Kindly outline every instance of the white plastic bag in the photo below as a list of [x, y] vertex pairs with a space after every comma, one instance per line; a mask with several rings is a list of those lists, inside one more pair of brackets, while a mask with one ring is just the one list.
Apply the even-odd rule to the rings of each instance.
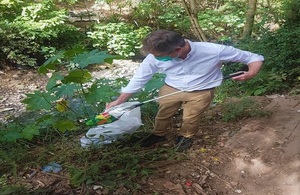
[[[132, 133], [138, 129], [142, 124], [140, 107], [138, 107], [124, 113], [119, 119], [111, 123], [107, 124], [99, 125], [95, 127], [89, 129], [85, 136], [84, 136], [80, 139], [82, 148], [83, 147], [88, 147], [92, 145], [99, 145], [108, 144], [120, 139], [126, 134], [128, 134]], [[122, 104], [117, 106], [116, 109], [122, 111], [122, 108], [126, 108], [132, 105], [139, 103], [140, 102], [126, 102]]]

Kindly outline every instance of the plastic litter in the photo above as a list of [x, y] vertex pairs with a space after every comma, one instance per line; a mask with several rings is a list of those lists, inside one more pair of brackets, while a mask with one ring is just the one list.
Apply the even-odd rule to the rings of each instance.
[[[121, 139], [124, 138], [124, 135], [133, 133], [135, 131], [142, 125], [141, 114], [140, 107], [137, 107], [124, 113], [122, 113], [122, 116], [117, 120], [113, 122], [96, 126], [89, 129], [85, 136], [84, 136], [80, 139], [81, 145], [81, 146], [85, 148], [88, 147], [95, 145], [102, 145], [109, 144], [113, 142]], [[135, 105], [140, 102], [125, 102], [125, 103], [118, 105], [114, 111], [115, 112], [118, 110], [121, 112], [126, 108], [132, 105]], [[113, 114], [119, 114], [115, 113]]]
[[57, 173], [62, 170], [62, 166], [57, 163], [53, 162], [51, 162], [47, 165], [42, 167], [42, 172], [50, 172]]
[[86, 125], [91, 126], [101, 125], [104, 124], [111, 123], [117, 120], [117, 118], [116, 118], [108, 112], [104, 112], [100, 114], [95, 116], [94, 118], [90, 119], [87, 121], [86, 120]]

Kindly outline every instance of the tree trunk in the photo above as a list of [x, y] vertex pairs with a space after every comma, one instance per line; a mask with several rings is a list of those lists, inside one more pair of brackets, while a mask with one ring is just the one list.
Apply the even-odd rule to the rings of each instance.
[[250, 37], [252, 33], [253, 30], [254, 20], [256, 10], [257, 0], [248, 0], [248, 9], [246, 15], [246, 21], [244, 27], [242, 38]]
[[201, 41], [207, 41], [207, 39], [198, 21], [198, 13], [196, 7], [196, 1], [194, 0], [182, 0], [182, 2], [187, 13], [189, 17], [191, 24], [191, 29], [194, 35]]

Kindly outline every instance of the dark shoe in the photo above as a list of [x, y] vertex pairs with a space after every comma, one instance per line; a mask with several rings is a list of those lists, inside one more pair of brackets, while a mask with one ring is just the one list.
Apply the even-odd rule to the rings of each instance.
[[182, 136], [178, 136], [176, 140], [176, 145], [175, 147], [176, 151], [181, 152], [182, 152], [190, 148], [191, 148], [191, 147], [193, 143], [193, 139], [191, 138], [187, 138]]
[[157, 143], [162, 142], [167, 140], [165, 136], [159, 136], [152, 134], [151, 135], [147, 137], [147, 138], [142, 141], [141, 146], [142, 147], [149, 147]]

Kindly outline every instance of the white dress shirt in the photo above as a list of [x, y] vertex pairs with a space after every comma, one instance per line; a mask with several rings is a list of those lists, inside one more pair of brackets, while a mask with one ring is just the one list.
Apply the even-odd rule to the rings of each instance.
[[151, 79], [154, 74], [158, 72], [166, 74], [165, 83], [170, 86], [182, 91], [189, 91], [209, 89], [219, 86], [222, 82], [222, 76], [221, 67], [223, 62], [240, 62], [244, 64], [248, 64], [252, 62], [265, 60], [263, 56], [229, 46], [205, 42], [192, 42], [188, 40], [191, 49], [184, 61], [180, 58], [165, 62], [157, 60], [152, 54], [148, 54], [139, 67], [126, 87], [122, 88], [122, 93], [135, 93], [142, 89], [147, 82]]

